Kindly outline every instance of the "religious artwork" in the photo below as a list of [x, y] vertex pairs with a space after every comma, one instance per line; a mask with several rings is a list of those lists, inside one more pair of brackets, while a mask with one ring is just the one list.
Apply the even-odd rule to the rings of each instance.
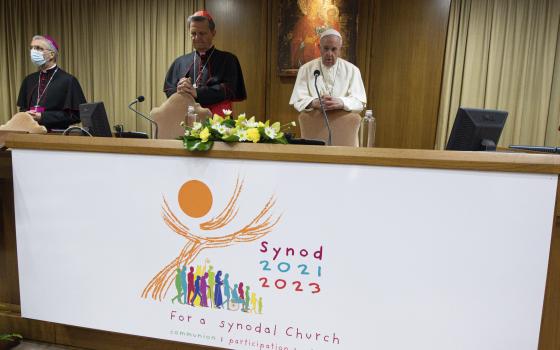
[[338, 30], [344, 37], [341, 57], [355, 64], [357, 33], [357, 15], [358, 5], [357, 0], [285, 0], [280, 3], [278, 73], [283, 76], [295, 76], [300, 66], [309, 61], [320, 56], [319, 43], [319, 38], [322, 32], [330, 28]]

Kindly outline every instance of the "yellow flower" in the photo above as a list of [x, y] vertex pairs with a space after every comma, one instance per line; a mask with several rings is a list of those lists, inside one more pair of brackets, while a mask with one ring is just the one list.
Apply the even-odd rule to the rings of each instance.
[[214, 126], [218, 125], [222, 123], [224, 119], [220, 116], [218, 114], [214, 114], [210, 121], [211, 125]]
[[207, 142], [210, 135], [210, 132], [208, 128], [206, 127], [201, 131], [199, 136], [202, 142]]
[[246, 117], [244, 113], [240, 115], [239, 115], [236, 121], [235, 122], [235, 126], [238, 127], [244, 127], [246, 122]]
[[247, 138], [248, 140], [254, 142], [252, 143], [257, 143], [260, 139], [260, 134], [257, 128], [251, 128], [247, 129]]

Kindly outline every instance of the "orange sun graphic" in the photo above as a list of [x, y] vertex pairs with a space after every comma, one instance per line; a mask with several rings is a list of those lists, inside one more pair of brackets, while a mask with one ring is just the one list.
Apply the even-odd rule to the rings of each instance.
[[204, 216], [208, 213], [212, 206], [213, 200], [212, 193], [208, 186], [205, 183], [198, 180], [190, 180], [182, 185], [178, 194], [178, 203], [183, 212], [189, 216], [195, 218], [199, 218]]

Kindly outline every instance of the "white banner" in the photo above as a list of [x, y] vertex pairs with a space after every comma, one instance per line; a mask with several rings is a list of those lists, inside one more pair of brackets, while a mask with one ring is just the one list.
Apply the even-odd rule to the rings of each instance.
[[547, 175], [217, 159], [25, 150], [13, 150], [13, 162], [22, 317], [92, 328], [231, 349], [320, 349], [533, 350], [537, 348], [547, 268], [557, 176]]

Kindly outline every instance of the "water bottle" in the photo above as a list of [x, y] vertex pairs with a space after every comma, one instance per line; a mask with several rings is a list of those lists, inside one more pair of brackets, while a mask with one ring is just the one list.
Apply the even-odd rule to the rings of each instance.
[[374, 147], [375, 143], [376, 121], [373, 115], [373, 110], [366, 110], [365, 114], [361, 121], [360, 130], [360, 147]]
[[198, 121], [197, 118], [197, 113], [196, 115], [194, 106], [188, 106], [187, 114], [187, 118], [186, 123], [188, 127], [193, 127], [194, 123]]

